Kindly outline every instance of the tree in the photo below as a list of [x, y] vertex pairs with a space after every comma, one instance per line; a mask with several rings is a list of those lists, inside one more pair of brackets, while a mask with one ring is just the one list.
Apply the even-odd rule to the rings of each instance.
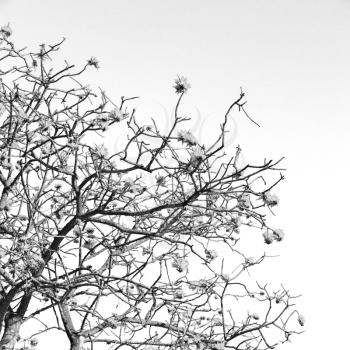
[[[189, 119], [181, 116], [180, 104], [190, 86], [184, 77], [177, 77], [174, 90], [178, 95], [172, 124], [166, 133], [160, 131], [155, 120], [149, 125], [140, 124], [133, 109], [128, 108], [135, 98], [122, 98], [119, 105], [114, 104], [102, 90], [96, 93], [77, 80], [90, 67], [98, 68], [99, 62], [93, 56], [80, 70], [67, 62], [58, 69], [51, 61], [63, 42], [53, 45], [41, 45], [37, 53], [17, 48], [10, 40], [11, 30], [8, 25], [1, 28], [0, 55], [0, 102], [1, 106], [0, 153], [1, 198], [0, 203], [0, 284], [1, 300], [0, 307], [0, 349], [35, 348], [42, 335], [48, 332], [61, 332], [68, 338], [71, 349], [105, 349], [107, 345], [114, 349], [270, 349], [288, 340], [292, 334], [301, 332], [297, 323], [304, 325], [304, 319], [293, 306], [293, 296], [284, 288], [273, 292], [266, 286], [252, 281], [247, 273], [266, 258], [265, 253], [257, 258], [247, 257], [240, 248], [241, 237], [252, 231], [262, 232], [262, 237], [253, 234], [251, 239], [269, 244], [283, 240], [283, 231], [269, 227], [265, 219], [272, 207], [278, 204], [278, 197], [273, 194], [274, 188], [283, 178], [278, 161], [265, 161], [259, 165], [240, 165], [240, 147], [230, 151], [224, 147], [231, 109], [237, 108], [245, 113], [243, 91], [229, 107], [223, 118], [216, 141], [210, 145], [201, 144], [191, 132], [181, 127]], [[108, 129], [125, 136], [123, 146], [111, 153], [103, 144], [104, 132]], [[32, 332], [24, 335], [21, 329], [28, 323]]]

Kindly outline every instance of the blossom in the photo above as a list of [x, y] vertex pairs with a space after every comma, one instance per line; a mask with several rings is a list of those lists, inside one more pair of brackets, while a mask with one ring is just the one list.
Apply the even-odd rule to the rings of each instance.
[[43, 154], [45, 155], [50, 153], [51, 151], [51, 144], [49, 143], [45, 143], [41, 145], [41, 149], [42, 153]]
[[215, 349], [218, 350], [224, 350], [225, 348], [225, 343], [224, 341], [220, 341], [222, 342], [218, 342], [215, 346]]
[[19, 119], [20, 119], [24, 122], [28, 121], [29, 119], [29, 118], [25, 111], [21, 108], [19, 108], [18, 113], [18, 115], [17, 115]]
[[194, 281], [189, 285], [189, 289], [194, 290], [203, 291], [207, 290], [211, 287], [211, 283], [208, 281], [204, 279], [202, 279], [198, 281]]
[[22, 214], [21, 213], [18, 217], [19, 220], [22, 221], [27, 221], [28, 219], [28, 217], [26, 215]]
[[108, 115], [109, 117], [110, 118], [118, 122], [119, 122], [124, 119], [128, 117], [128, 113], [124, 112], [120, 109], [117, 107], [116, 107], [111, 111], [110, 111]]
[[251, 205], [249, 194], [243, 194], [238, 200], [239, 205], [244, 208], [249, 208]]
[[272, 243], [274, 238], [272, 233], [271, 232], [267, 230], [267, 232], [266, 230], [263, 234], [264, 241], [266, 244], [270, 244]]
[[234, 228], [237, 229], [240, 225], [241, 227], [242, 221], [240, 217], [236, 215], [233, 215], [230, 217], [230, 221]]
[[10, 158], [5, 152], [1, 152], [3, 153], [0, 153], [0, 164], [5, 168], [10, 169], [12, 168], [12, 164], [10, 160]]
[[104, 116], [100, 117], [102, 118], [97, 119], [96, 124], [103, 130], [101, 131], [106, 131], [109, 125], [109, 121], [108, 117]]
[[268, 192], [264, 193], [262, 197], [265, 204], [272, 207], [278, 205], [279, 201], [279, 197], [275, 194], [271, 194], [269, 190]]
[[192, 131], [186, 130], [180, 130], [178, 133], [178, 140], [182, 142], [183, 143], [187, 144], [189, 146], [193, 146], [197, 144], [197, 141], [194, 136], [191, 132]]
[[222, 320], [219, 318], [214, 318], [212, 321], [212, 325], [215, 326], [222, 326]]
[[98, 69], [100, 68], [99, 63], [99, 62], [96, 57], [91, 57], [87, 62], [87, 64], [93, 66], [97, 69]]
[[85, 240], [85, 241], [83, 245], [85, 249], [86, 248], [90, 250], [91, 250], [96, 246], [98, 242], [96, 240], [92, 239], [89, 239]]
[[69, 304], [74, 307], [78, 305], [78, 303], [77, 299], [73, 298], [72, 297], [69, 301]]
[[186, 93], [191, 86], [190, 85], [188, 82], [188, 80], [183, 76], [178, 76], [176, 80], [175, 81], [175, 86], [174, 84], [175, 91], [177, 94]]
[[138, 187], [137, 186], [134, 181], [131, 177], [129, 177], [124, 180], [125, 184], [127, 190], [133, 193], [136, 192]]
[[[41, 130], [41, 132], [46, 132], [48, 133], [52, 127], [52, 121], [45, 119], [41, 119], [39, 123]], [[48, 138], [45, 139], [48, 140]]]
[[273, 236], [276, 241], [282, 241], [284, 238], [285, 234], [283, 230], [281, 229], [275, 229], [273, 232]]
[[161, 186], [165, 186], [166, 178], [165, 176], [161, 175], [157, 175], [156, 177], [156, 181], [157, 185]]
[[152, 253], [151, 249], [144, 247], [142, 247], [142, 255], [148, 255]]
[[173, 262], [172, 263], [172, 267], [176, 268], [177, 271], [181, 273], [181, 272], [186, 271], [188, 271], [188, 261], [184, 258], [175, 258]]
[[99, 157], [100, 158], [106, 158], [108, 155], [108, 149], [102, 144], [100, 145], [96, 145], [93, 151], [93, 153]]
[[183, 290], [180, 288], [176, 290], [173, 296], [175, 300], [176, 299], [182, 299], [184, 296], [185, 295]]
[[81, 229], [79, 225], [75, 225], [72, 232], [77, 236], [79, 236], [81, 233]]
[[8, 37], [12, 35], [12, 30], [9, 24], [9, 23], [6, 25], [1, 27], [0, 31], [4, 36]]
[[33, 347], [37, 346], [38, 344], [38, 339], [35, 337], [31, 339], [30, 342], [30, 346]]
[[278, 304], [282, 301], [283, 297], [283, 295], [276, 295], [275, 300], [276, 304]]
[[211, 261], [212, 260], [213, 260], [218, 257], [218, 253], [214, 250], [205, 250], [206, 258], [206, 259]]
[[300, 326], [304, 326], [305, 324], [305, 317], [303, 315], [299, 315], [298, 317], [298, 321], [300, 325]]
[[245, 259], [245, 263], [248, 265], [254, 265], [255, 261], [253, 257], [248, 257]]
[[3, 196], [2, 200], [0, 202], [0, 210], [2, 210], [9, 211], [11, 207], [12, 203], [9, 199], [4, 196]]
[[255, 320], [259, 320], [260, 318], [260, 317], [257, 313], [253, 313], [249, 315]]
[[45, 261], [37, 254], [34, 253], [29, 256], [27, 261], [26, 262], [27, 267], [32, 273], [36, 273], [38, 270], [39, 269], [45, 265]]
[[92, 235], [94, 233], [95, 229], [94, 227], [88, 227], [87, 229], [86, 227], [86, 232], [88, 235]]
[[205, 154], [202, 148], [201, 147], [197, 145], [191, 154], [190, 161], [192, 164], [196, 165], [205, 159]]

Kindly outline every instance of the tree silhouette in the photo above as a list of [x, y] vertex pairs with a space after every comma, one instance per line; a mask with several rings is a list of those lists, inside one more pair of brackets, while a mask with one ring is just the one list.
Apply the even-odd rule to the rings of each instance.
[[[68, 338], [71, 349], [265, 349], [270, 349], [288, 340], [304, 323], [304, 319], [293, 307], [293, 296], [283, 287], [275, 291], [250, 279], [247, 272], [266, 258], [265, 253], [256, 258], [246, 256], [240, 246], [241, 237], [253, 231], [249, 240], [269, 244], [283, 240], [283, 231], [270, 228], [265, 217], [279, 201], [273, 189], [283, 178], [278, 161], [265, 161], [259, 165], [240, 165], [241, 148], [225, 149], [229, 113], [235, 108], [245, 113], [243, 91], [229, 107], [221, 122], [216, 141], [209, 145], [201, 144], [185, 125], [189, 119], [180, 115], [179, 106], [190, 86], [184, 77], [177, 77], [174, 88], [178, 96], [171, 126], [163, 133], [153, 119], [149, 125], [140, 124], [133, 109], [128, 108], [135, 98], [122, 98], [119, 105], [115, 105], [102, 90], [96, 93], [78, 80], [89, 67], [99, 68], [99, 62], [93, 57], [80, 69], [68, 63], [57, 69], [53, 59], [63, 41], [53, 45], [41, 45], [37, 53], [17, 48], [10, 40], [11, 27], [3, 26], [0, 35], [0, 187], [0, 294], [0, 349], [34, 349], [47, 332], [60, 332]], [[105, 130], [122, 131], [120, 138], [122, 146], [112, 152], [103, 143]]]

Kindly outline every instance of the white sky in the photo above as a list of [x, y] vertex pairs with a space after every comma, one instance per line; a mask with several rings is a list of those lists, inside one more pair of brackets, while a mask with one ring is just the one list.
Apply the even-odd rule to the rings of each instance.
[[281, 348], [289, 350], [344, 348], [347, 341], [350, 308], [347, 282], [349, 278], [349, 231], [346, 227], [349, 192], [349, 152], [350, 72], [350, 0], [285, 0], [177, 1], [155, 0], [141, 1], [73, 0], [47, 1], [31, 0], [0, 0], [0, 25], [10, 22], [14, 32], [14, 40], [20, 45], [36, 46], [41, 43], [54, 43], [65, 35], [64, 56], [71, 62], [82, 63], [91, 56], [96, 56], [101, 62], [101, 69], [88, 75], [92, 84], [100, 85], [117, 101], [121, 95], [142, 97], [138, 114], [159, 115], [171, 111], [174, 101], [172, 83], [177, 74], [187, 75], [192, 87], [186, 99], [186, 109], [194, 113], [197, 126], [204, 124], [199, 136], [204, 141], [212, 132], [212, 126], [218, 124], [225, 109], [238, 94], [241, 85], [247, 94], [249, 112], [263, 127], [259, 129], [241, 115], [234, 114], [235, 142], [240, 142], [247, 160], [285, 156], [286, 180], [279, 188], [281, 203], [274, 221], [288, 233], [285, 242], [277, 247], [281, 258], [265, 265], [270, 280], [283, 282], [286, 287], [304, 296], [299, 303], [307, 322], [307, 333], [294, 339], [293, 343]]

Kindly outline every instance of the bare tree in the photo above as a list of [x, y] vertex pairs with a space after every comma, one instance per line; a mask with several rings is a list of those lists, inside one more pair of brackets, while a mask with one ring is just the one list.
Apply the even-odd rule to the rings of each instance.
[[[122, 98], [119, 105], [115, 105], [102, 90], [96, 94], [78, 80], [89, 67], [98, 68], [99, 62], [93, 57], [80, 69], [67, 62], [59, 69], [53, 60], [63, 41], [53, 45], [41, 45], [37, 53], [17, 48], [10, 40], [11, 30], [9, 26], [3, 26], [0, 37], [0, 179], [1, 183], [0, 218], [0, 307], [0, 349], [27, 349], [36, 347], [42, 335], [48, 332], [61, 332], [67, 336], [71, 349], [200, 349], [270, 349], [288, 340], [293, 333], [300, 333], [304, 320], [294, 307], [294, 298], [285, 287], [274, 291], [266, 285], [252, 280], [248, 272], [267, 258], [264, 252], [258, 257], [247, 257], [240, 245], [242, 237], [249, 235], [251, 242], [274, 243], [283, 240], [283, 231], [267, 226], [266, 217], [278, 201], [273, 189], [283, 178], [278, 161], [263, 161], [261, 165], [240, 164], [240, 148], [226, 149], [225, 144], [229, 114], [234, 107], [245, 113], [243, 91], [229, 107], [221, 122], [216, 141], [209, 145], [201, 144], [191, 132], [182, 126], [188, 120], [179, 111], [180, 103], [190, 86], [184, 77], [178, 77], [174, 87], [178, 96], [171, 127], [164, 133], [153, 119], [149, 125], [141, 125], [130, 106], [135, 98]], [[123, 146], [111, 152], [102, 143], [107, 129], [125, 136]], [[29, 323], [33, 333], [22, 335], [21, 327]]]

